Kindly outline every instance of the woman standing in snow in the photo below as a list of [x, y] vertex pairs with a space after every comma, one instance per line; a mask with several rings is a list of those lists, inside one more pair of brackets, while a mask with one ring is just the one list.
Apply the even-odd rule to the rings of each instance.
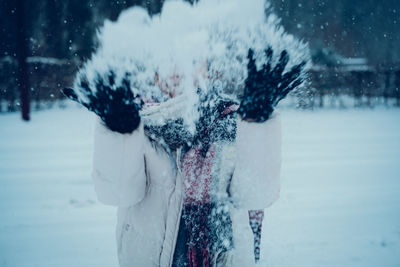
[[[303, 82], [306, 60], [300, 58], [295, 65], [286, 48], [277, 53], [268, 44], [261, 54], [249, 48], [245, 59], [240, 59], [246, 70], [241, 96], [236, 98], [228, 95], [213, 83], [202, 86], [197, 78], [188, 84], [180, 80], [189, 75], [173, 75], [168, 79], [162, 79], [156, 71], [153, 86], [159, 89], [168, 100], [164, 101], [137, 92], [139, 73], [111, 67], [101, 68], [96, 64], [88, 64], [77, 79], [74, 89], [65, 89], [64, 94], [88, 108], [100, 117], [95, 130], [93, 176], [98, 197], [101, 202], [118, 207], [117, 241], [120, 266], [127, 267], [137, 266], [192, 267], [253, 266], [259, 258], [260, 235], [263, 210], [271, 205], [279, 196], [279, 183], [281, 148], [280, 118], [274, 109], [280, 100]], [[196, 88], [197, 103], [190, 107], [198, 115], [191, 121], [187, 120], [188, 101], [186, 95], [174, 92], [181, 85]], [[207, 66], [201, 73], [204, 79], [219, 80], [221, 75], [211, 75], [212, 67]], [[257, 68], [257, 57], [265, 64]]]

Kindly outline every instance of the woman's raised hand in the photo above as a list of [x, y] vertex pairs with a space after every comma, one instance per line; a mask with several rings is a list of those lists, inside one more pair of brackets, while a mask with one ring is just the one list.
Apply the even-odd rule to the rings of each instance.
[[109, 129], [122, 134], [131, 133], [138, 128], [140, 121], [139, 109], [143, 106], [139, 96], [135, 96], [131, 89], [131, 76], [127, 72], [125, 75], [117, 84], [115, 74], [113, 71], [109, 71], [106, 76], [97, 75], [93, 83], [93, 90], [91, 89], [88, 81], [82, 79], [74, 89], [66, 88], [62, 90], [63, 94], [72, 100], [81, 104], [91, 111], [98, 115]]
[[283, 50], [276, 65], [272, 67], [271, 63], [273, 55], [273, 50], [269, 47], [265, 51], [266, 62], [259, 71], [257, 69], [253, 50], [249, 48], [248, 57], [248, 75], [245, 84], [244, 92], [238, 112], [245, 121], [262, 122], [268, 120], [279, 101], [286, 97], [288, 93], [303, 83], [304, 79], [302, 72], [306, 63], [304, 62], [294, 66], [289, 70], [284, 73], [284, 71], [289, 61], [289, 55], [287, 51]]

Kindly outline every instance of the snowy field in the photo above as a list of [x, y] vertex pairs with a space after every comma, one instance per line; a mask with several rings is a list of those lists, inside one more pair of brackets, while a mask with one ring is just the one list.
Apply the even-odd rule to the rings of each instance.
[[[288, 267], [377, 266], [400, 266], [400, 109], [380, 109], [371, 110], [326, 110], [313, 112], [283, 111], [284, 151], [281, 199], [267, 211], [263, 242], [264, 266]], [[0, 266], [29, 267], [58, 267], [83, 266], [108, 267], [117, 266], [116, 250], [114, 241], [115, 209], [99, 204], [96, 199], [90, 177], [92, 142], [92, 115], [82, 109], [72, 108], [64, 110], [54, 110], [34, 113], [31, 123], [20, 122], [18, 114], [0, 114]]]

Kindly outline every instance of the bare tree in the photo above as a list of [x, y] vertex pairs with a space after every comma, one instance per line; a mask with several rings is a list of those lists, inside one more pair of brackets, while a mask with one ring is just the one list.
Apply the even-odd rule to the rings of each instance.
[[24, 16], [25, 18], [24, 5], [24, 0], [17, 0], [17, 50], [18, 72], [18, 83], [20, 94], [20, 102], [22, 117], [23, 120], [28, 121], [30, 120], [30, 110], [29, 87], [28, 72], [28, 68], [26, 60], [27, 59], [28, 47], [26, 38], [25, 25]]

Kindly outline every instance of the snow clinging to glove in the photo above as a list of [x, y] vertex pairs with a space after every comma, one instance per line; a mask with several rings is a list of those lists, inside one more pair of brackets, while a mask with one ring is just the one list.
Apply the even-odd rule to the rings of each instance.
[[[180, 110], [182, 119], [181, 123], [193, 134], [196, 129], [196, 122], [199, 118], [199, 101], [210, 92], [223, 95], [240, 104], [239, 113], [244, 120], [262, 122], [269, 118], [278, 102], [290, 92], [303, 84], [310, 66], [308, 46], [285, 32], [280, 25], [280, 21], [273, 12], [268, 2], [261, 0], [202, 0], [192, 5], [183, 1], [165, 1], [161, 14], [150, 17], [143, 8], [135, 7], [125, 10], [116, 22], [106, 21], [98, 33], [99, 47], [88, 62], [79, 70], [72, 88], [65, 89], [64, 94], [97, 114], [110, 130], [122, 133], [130, 133], [137, 128], [141, 120], [142, 111], [147, 105], [156, 103], [161, 104], [180, 95], [184, 101], [184, 107]], [[176, 118], [166, 119], [156, 123], [161, 126]]]

